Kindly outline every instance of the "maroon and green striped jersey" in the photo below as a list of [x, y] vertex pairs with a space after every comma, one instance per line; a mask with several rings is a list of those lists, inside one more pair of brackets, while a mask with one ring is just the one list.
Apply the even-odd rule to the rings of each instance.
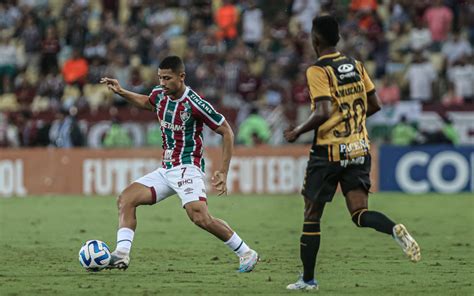
[[217, 112], [210, 103], [201, 98], [198, 94], [188, 87], [180, 99], [172, 99], [165, 94], [161, 86], [156, 86], [149, 95], [149, 100], [152, 105], [160, 123], [163, 142], [163, 156], [162, 163], [163, 167], [168, 169], [177, 166], [185, 164], [192, 164], [198, 167], [204, 172], [205, 166], [203, 155], [203, 138], [202, 133], [204, 123], [215, 131], [225, 120], [224, 116]]

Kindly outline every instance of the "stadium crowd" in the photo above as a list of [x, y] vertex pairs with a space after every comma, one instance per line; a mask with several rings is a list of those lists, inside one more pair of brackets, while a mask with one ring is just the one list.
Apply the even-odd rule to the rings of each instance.
[[[120, 139], [103, 141], [108, 147], [133, 145], [126, 132], [120, 131], [121, 122], [134, 121], [147, 123], [156, 121], [154, 115], [136, 109], [98, 83], [101, 76], [116, 77], [124, 87], [137, 93], [148, 93], [157, 82], [157, 66], [162, 58], [168, 55], [183, 56], [186, 66], [186, 82], [224, 114], [233, 126], [240, 144], [253, 145], [260, 143], [280, 144], [283, 140], [280, 132], [287, 126], [307, 116], [310, 112], [305, 70], [316, 58], [309, 40], [312, 18], [319, 14], [335, 14], [341, 22], [342, 41], [340, 45], [341, 51], [362, 61], [375, 80], [380, 98], [385, 105], [395, 105], [402, 101], [419, 101], [425, 104], [435, 103], [447, 108], [472, 104], [474, 97], [474, 75], [472, 45], [474, 41], [474, 6], [466, 0], [343, 0], [339, 1], [325, 0], [236, 1], [224, 0], [100, 0], [5, 0], [0, 3], [0, 147], [49, 146], [68, 147], [88, 145], [86, 134], [94, 123], [110, 119]], [[148, 126], [145, 144], [159, 145], [156, 126]]]

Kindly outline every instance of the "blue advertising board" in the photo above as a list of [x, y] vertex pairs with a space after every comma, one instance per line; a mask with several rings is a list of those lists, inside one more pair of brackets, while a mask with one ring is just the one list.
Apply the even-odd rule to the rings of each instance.
[[445, 145], [436, 145], [432, 146], [415, 146], [411, 147], [389, 146], [381, 146], [379, 152], [379, 191], [401, 191], [409, 193], [441, 192], [439, 193], [474, 192], [474, 146], [465, 146], [457, 147]]

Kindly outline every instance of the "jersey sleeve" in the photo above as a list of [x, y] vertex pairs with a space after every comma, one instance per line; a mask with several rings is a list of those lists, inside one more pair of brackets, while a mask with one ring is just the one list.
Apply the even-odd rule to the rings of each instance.
[[367, 95], [368, 94], [375, 92], [375, 86], [371, 79], [370, 78], [365, 68], [362, 63], [358, 62], [358, 65], [360, 69], [361, 77], [365, 87]]
[[316, 66], [312, 66], [307, 69], [306, 73], [308, 86], [312, 102], [314, 101], [318, 101], [318, 99], [331, 98], [331, 93], [328, 74], [323, 68]]
[[150, 93], [148, 97], [148, 99], [153, 108], [153, 111], [155, 111], [157, 110], [157, 106], [159, 102], [159, 95], [162, 94], [163, 91], [162, 91], [161, 87], [155, 87]]
[[217, 129], [220, 126], [224, 123], [225, 117], [214, 109], [211, 104], [204, 100], [201, 99], [197, 101], [191, 100], [193, 107], [193, 115], [197, 117], [198, 119], [202, 121], [213, 130]]

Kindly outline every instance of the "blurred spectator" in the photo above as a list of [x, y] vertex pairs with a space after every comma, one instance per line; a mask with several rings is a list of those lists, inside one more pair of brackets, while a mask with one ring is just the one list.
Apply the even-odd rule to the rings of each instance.
[[128, 87], [127, 89], [133, 92], [138, 93], [142, 93], [146, 92], [144, 82], [142, 79], [140, 72], [138, 68], [132, 68], [130, 71], [130, 77], [128, 83]]
[[33, 68], [35, 70], [39, 68], [39, 64], [41, 44], [41, 35], [39, 30], [39, 26], [37, 24], [33, 15], [28, 15], [23, 23], [24, 27], [20, 31], [20, 37], [23, 42], [25, 47], [26, 61], [26, 65]]
[[400, 91], [399, 87], [393, 77], [386, 75], [383, 79], [381, 84], [377, 89], [377, 93], [379, 97], [382, 104], [387, 105], [394, 105], [400, 101]]
[[239, 12], [237, 6], [233, 4], [231, 0], [223, 0], [222, 6], [218, 8], [215, 14], [215, 21], [218, 28], [217, 35], [218, 39], [223, 39], [227, 42], [231, 43], [237, 36], [238, 30], [237, 32], [237, 27], [239, 19]]
[[25, 76], [26, 75], [20, 75], [22, 76], [17, 76], [15, 83], [15, 94], [18, 102], [23, 110], [28, 110], [29, 107], [33, 100], [33, 99], [36, 95], [36, 88], [29, 82]]
[[312, 21], [315, 16], [319, 14], [320, 8], [320, 0], [294, 0], [292, 4], [292, 12], [298, 23], [300, 24], [303, 31], [309, 34], [312, 28]]
[[261, 83], [261, 78], [251, 73], [248, 61], [242, 65], [240, 73], [237, 87], [237, 91], [242, 97], [245, 101], [250, 102], [256, 101], [260, 87]]
[[43, 77], [40, 78], [38, 89], [38, 95], [43, 97], [47, 97], [50, 101], [51, 109], [55, 111], [59, 110], [61, 97], [63, 96], [64, 90], [65, 85], [62, 76], [59, 74], [55, 74], [51, 73]]
[[74, 107], [69, 110], [63, 109], [56, 114], [56, 120], [53, 122], [49, 131], [49, 136], [50, 142], [53, 146], [62, 148], [66, 148], [79, 147], [84, 145], [84, 138], [75, 117], [77, 111]]
[[237, 137], [237, 142], [249, 146], [253, 146], [257, 143], [265, 143], [269, 140], [271, 135], [271, 131], [267, 122], [259, 113], [258, 108], [254, 107], [250, 110], [250, 114], [240, 125]]
[[0, 112], [0, 147], [19, 147], [20, 145], [19, 133], [17, 125], [13, 121], [13, 116], [8, 116], [7, 114]]
[[86, 81], [88, 70], [88, 64], [87, 60], [82, 57], [79, 49], [75, 48], [74, 47], [71, 58], [66, 61], [63, 66], [62, 71], [63, 76], [64, 80], [67, 84], [76, 84], [82, 86]]
[[459, 133], [455, 127], [454, 126], [451, 119], [447, 116], [442, 116], [443, 122], [444, 124], [442, 130], [443, 135], [449, 140], [451, 144], [455, 145], [459, 145], [460, 141], [460, 138]]
[[415, 21], [415, 26], [411, 29], [410, 34], [410, 46], [411, 50], [416, 51], [423, 51], [431, 46], [432, 41], [431, 37], [431, 33], [427, 27], [426, 28], [425, 21], [421, 18], [417, 18]]
[[116, 117], [114, 117], [110, 128], [107, 132], [104, 139], [103, 146], [107, 148], [123, 148], [132, 146], [132, 141], [127, 131], [121, 124], [120, 120]]
[[12, 42], [11, 37], [9, 37], [5, 31], [0, 32], [0, 77], [1, 81], [0, 86], [0, 93], [7, 93], [13, 91], [13, 83], [17, 70], [17, 60], [16, 49]]
[[84, 57], [85, 57], [90, 60], [96, 59], [103, 60], [106, 58], [107, 54], [107, 49], [105, 45], [102, 41], [100, 37], [101, 36], [96, 35], [95, 36], [91, 36], [91, 39], [89, 43], [87, 43], [84, 49]]
[[397, 123], [392, 130], [391, 135], [391, 140], [393, 145], [402, 146], [407, 146], [413, 144], [418, 135], [417, 131], [412, 125], [407, 122], [407, 118], [403, 115], [400, 120], [401, 121]]
[[474, 100], [474, 68], [473, 64], [469, 63], [467, 56], [463, 56], [449, 68], [447, 74], [449, 82], [454, 85], [455, 95], [463, 98], [463, 100], [472, 101]]
[[188, 44], [190, 48], [197, 48], [200, 42], [205, 38], [207, 34], [206, 29], [202, 20], [198, 19], [192, 19], [191, 22], [188, 38]]
[[407, 26], [403, 23], [396, 22], [391, 25], [390, 30], [387, 34], [387, 39], [389, 42], [389, 56], [391, 60], [396, 62], [405, 63], [405, 59], [406, 55], [410, 52], [410, 36], [407, 32], [406, 27]]
[[20, 142], [20, 146], [27, 147], [36, 146], [38, 128], [37, 130], [36, 121], [33, 120], [32, 115], [30, 111], [25, 110], [20, 112], [15, 115], [14, 120], [15, 125], [18, 127], [18, 135]]
[[8, 29], [14, 27], [18, 25], [18, 22], [22, 16], [22, 13], [19, 8], [12, 3], [7, 2], [7, 3], [3, 2], [0, 2], [0, 29]]
[[459, 134], [449, 117], [445, 115], [440, 115], [443, 122], [443, 126], [438, 130], [431, 132], [423, 132], [423, 140], [422, 144], [445, 144], [458, 145], [460, 140]]
[[408, 81], [410, 98], [412, 100], [416, 100], [424, 102], [431, 101], [433, 98], [433, 90], [435, 81], [437, 77], [436, 71], [431, 63], [428, 61], [426, 59], [421, 52], [415, 52], [413, 58], [412, 62], [408, 68], [407, 72], [405, 74], [405, 80]]
[[377, 1], [375, 0], [352, 0], [350, 6], [351, 10], [359, 12], [368, 12], [375, 11], [377, 8]]
[[442, 47], [442, 52], [446, 58], [448, 66], [452, 65], [454, 63], [465, 56], [470, 56], [472, 53], [472, 47], [468, 40], [464, 37], [462, 35], [460, 31], [455, 31], [450, 39], [445, 42]]
[[214, 59], [211, 58], [207, 58], [200, 64], [196, 70], [196, 77], [200, 83], [200, 89], [203, 95], [210, 103], [214, 105], [218, 105], [221, 103], [217, 100], [221, 98], [221, 92], [224, 86], [223, 81], [224, 76], [222, 66], [215, 63]]
[[[48, 132], [49, 122], [60, 108], [74, 106], [89, 127], [104, 118], [104, 112], [90, 113], [89, 108], [101, 111], [127, 102], [95, 85], [101, 76], [116, 76], [123, 85], [140, 93], [145, 93], [158, 82], [156, 77], [157, 65], [166, 55], [175, 54], [183, 56], [186, 66], [187, 81], [194, 90], [212, 101], [223, 110], [231, 125], [236, 127], [249, 114], [245, 106], [256, 102], [274, 134], [270, 140], [271, 144], [279, 144], [278, 131], [284, 122], [307, 118], [309, 107], [304, 72], [316, 59], [310, 43], [310, 32], [313, 14], [336, 14], [341, 22], [341, 36], [340, 51], [364, 61], [367, 71], [382, 81], [377, 88], [384, 104], [394, 104], [400, 100], [421, 100], [438, 108], [435, 101], [440, 101], [445, 106], [464, 106], [472, 100], [472, 45], [465, 39], [474, 40], [474, 6], [465, 1], [431, 1], [383, 0], [346, 0], [342, 1], [308, 0], [265, 1], [255, 0], [236, 1], [208, 0], [150, 1], [146, 0], [104, 1], [77, 0], [63, 1], [8, 0], [0, 4], [0, 95], [8, 91], [5, 97], [0, 97], [0, 107], [11, 110], [25, 108], [36, 114], [32, 119], [43, 133]], [[72, 79], [63, 72], [62, 65], [68, 67], [72, 49], [77, 48], [77, 55], [84, 55], [79, 67], [69, 67], [70, 73], [82, 73]], [[226, 28], [215, 27], [219, 8], [230, 8], [222, 18], [235, 32], [228, 37], [218, 38], [219, 34], [228, 33]], [[405, 67], [409, 67], [406, 76], [409, 87], [399, 90]], [[416, 58], [423, 51], [429, 61]], [[133, 109], [123, 115], [134, 117]], [[442, 48], [442, 53], [432, 52]]]
[[310, 102], [309, 92], [308, 91], [306, 79], [305, 72], [301, 71], [299, 71], [295, 79], [293, 80], [291, 88], [291, 95], [292, 93], [291, 100], [298, 105], [302, 105], [306, 106], [303, 108], [307, 109]]
[[41, 45], [41, 72], [44, 76], [49, 73], [56, 72], [58, 68], [58, 60], [57, 56], [60, 50], [60, 45], [55, 28], [53, 27], [48, 27], [46, 31], [46, 35]]
[[451, 10], [443, 4], [443, 0], [434, 0], [432, 5], [425, 12], [423, 18], [427, 23], [431, 33], [431, 37], [434, 42], [436, 47], [435, 49], [439, 50], [440, 43], [446, 40], [448, 34], [452, 28], [453, 14]]
[[255, 49], [262, 39], [264, 26], [263, 13], [261, 9], [257, 5], [255, 0], [249, 0], [246, 7], [242, 13], [242, 38], [246, 45], [254, 49]]
[[225, 91], [229, 93], [235, 93], [237, 89], [237, 85], [239, 77], [239, 74], [242, 67], [242, 62], [238, 59], [236, 54], [232, 52], [227, 55], [224, 64], [223, 69], [223, 73], [225, 80]]
[[93, 84], [95, 84], [99, 83], [100, 79], [101, 78], [106, 76], [107, 72], [107, 66], [103, 64], [100, 58], [98, 57], [93, 57], [88, 68], [87, 82]]
[[449, 83], [448, 86], [448, 88], [446, 92], [443, 96], [441, 101], [443, 105], [443, 106], [447, 107], [455, 105], [462, 105], [463, 103], [463, 98], [460, 96], [456, 94], [455, 89], [453, 83]]

